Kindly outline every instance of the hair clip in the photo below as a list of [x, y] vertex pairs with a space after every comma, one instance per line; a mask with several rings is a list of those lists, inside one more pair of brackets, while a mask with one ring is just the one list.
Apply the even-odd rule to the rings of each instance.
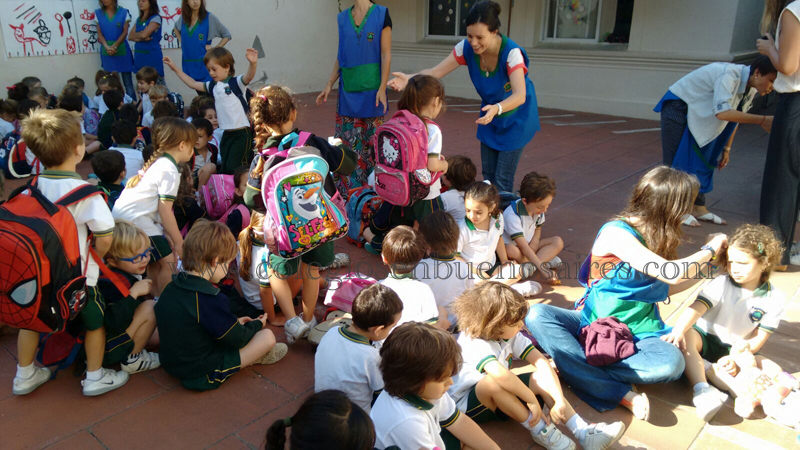
[[265, 95], [258, 95], [258, 98], [264, 101], [268, 101], [267, 96]]
[[137, 173], [139, 177], [143, 177], [145, 175], [145, 171], [142, 169], [140, 169]]
[[765, 254], [765, 250], [763, 245], [760, 241], [758, 244], [758, 250], [759, 254], [763, 256]]
[[285, 427], [291, 427], [292, 425], [292, 418], [290, 417], [286, 417], [283, 422]]
[[10, 90], [14, 90], [15, 88], [15, 86], [7, 86], [6, 89], [10, 91]]

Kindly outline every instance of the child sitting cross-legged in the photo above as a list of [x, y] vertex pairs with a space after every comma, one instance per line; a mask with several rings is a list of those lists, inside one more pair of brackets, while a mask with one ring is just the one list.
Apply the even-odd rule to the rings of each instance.
[[532, 171], [526, 175], [520, 185], [520, 199], [510, 204], [503, 213], [504, 219], [504, 227], [503, 238], [508, 258], [519, 263], [529, 263], [554, 285], [560, 284], [557, 274], [553, 269], [562, 265], [561, 259], [557, 255], [563, 248], [563, 240], [557, 236], [542, 238], [541, 227], [545, 221], [545, 213], [552, 202], [556, 192], [555, 182], [550, 178]]
[[391, 230], [384, 239], [381, 256], [383, 263], [389, 266], [389, 276], [380, 283], [394, 290], [400, 298], [403, 304], [403, 311], [398, 325], [412, 321], [429, 323], [441, 329], [446, 330], [450, 327], [447, 317], [447, 312], [444, 308], [438, 307], [432, 289], [424, 283], [414, 279], [414, 269], [425, 255], [427, 250], [425, 241], [417, 231], [407, 226], [401, 225]]
[[112, 244], [106, 256], [112, 275], [124, 280], [124, 285], [130, 285], [128, 296], [120, 291], [109, 277], [103, 276], [98, 280], [98, 287], [106, 304], [104, 318], [106, 334], [106, 350], [104, 360], [104, 366], [120, 362], [123, 370], [130, 374], [146, 371], [160, 367], [159, 353], [151, 353], [144, 349], [146, 345], [154, 346], [158, 344], [154, 309], [155, 301], [144, 298], [151, 294], [152, 280], [142, 278], [150, 259], [150, 239], [145, 233], [130, 222], [121, 220], [116, 222]]
[[338, 389], [344, 391], [352, 401], [367, 412], [370, 412], [372, 403], [376, 396], [383, 388], [383, 380], [379, 369], [380, 357], [377, 349], [371, 345], [372, 341], [380, 341], [386, 338], [399, 320], [403, 309], [403, 304], [397, 294], [391, 289], [380, 284], [374, 284], [361, 291], [354, 299], [351, 312], [353, 319], [352, 325], [339, 327], [324, 335], [316, 352], [315, 359], [315, 391], [319, 392], [328, 389]]
[[[449, 391], [461, 411], [478, 423], [511, 418], [527, 429], [536, 443], [548, 449], [575, 449], [575, 443], [565, 436], [555, 427], [555, 423], [565, 423], [584, 449], [605, 449], [620, 438], [626, 429], [622, 422], [589, 424], [576, 413], [564, 396], [558, 377], [548, 361], [521, 332], [528, 309], [527, 303], [521, 295], [502, 283], [488, 282], [466, 292], [456, 300], [453, 306], [461, 332], [457, 340], [462, 352], [463, 364]], [[512, 356], [534, 365], [534, 372], [518, 375], [511, 372], [509, 365]], [[543, 398], [550, 410], [551, 425], [545, 422], [537, 396]]]
[[447, 391], [461, 366], [461, 350], [451, 334], [423, 323], [410, 322], [397, 327], [387, 338], [380, 351], [381, 360], [380, 365], [384, 388], [372, 408], [370, 416], [375, 424], [375, 449], [433, 449], [460, 450], [463, 444], [475, 450], [487, 450], [500, 448], [469, 416], [461, 413]]
[[267, 317], [263, 315], [256, 319], [246, 317], [238, 318], [229, 311], [229, 300], [215, 285], [227, 275], [229, 264], [235, 259], [238, 249], [235, 240], [226, 226], [218, 222], [199, 220], [187, 235], [184, 247], [183, 269], [164, 290], [161, 300], [154, 307], [159, 326], [161, 362], [167, 373], [179, 378], [184, 387], [195, 390], [212, 390], [218, 388], [224, 381], [242, 368], [255, 364], [272, 364], [280, 360], [287, 352], [286, 344], [277, 344], [272, 331], [265, 329]]

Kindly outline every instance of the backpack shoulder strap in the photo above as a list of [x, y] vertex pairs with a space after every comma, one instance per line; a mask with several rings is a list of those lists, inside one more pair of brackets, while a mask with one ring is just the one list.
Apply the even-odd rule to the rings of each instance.
[[296, 146], [300, 147], [305, 146], [307, 142], [313, 134], [304, 131], [300, 131], [298, 135], [298, 139], [297, 144]]
[[238, 77], [233, 77], [229, 83], [230, 90], [240, 101], [245, 111], [245, 112], [249, 112], [249, 106], [245, 97], [245, 93], [241, 90], [238, 84]]
[[212, 80], [213, 81], [206, 82], [205, 84], [207, 93], [211, 95], [213, 98], [213, 92], [215, 85], [216, 87], [217, 82]]
[[106, 202], [107, 198], [101, 188], [89, 184], [85, 184], [74, 189], [67, 193], [54, 203], [55, 204], [66, 207], [70, 206], [94, 195], [101, 195]]
[[111, 281], [121, 294], [127, 297], [130, 293], [128, 283], [119, 275], [106, 266], [103, 260], [95, 251], [93, 247], [89, 244], [90, 257], [96, 262], [99, 267], [100, 271], [104, 277]]

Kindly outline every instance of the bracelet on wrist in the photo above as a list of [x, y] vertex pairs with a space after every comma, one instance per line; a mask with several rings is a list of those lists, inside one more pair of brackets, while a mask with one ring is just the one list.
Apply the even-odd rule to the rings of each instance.
[[763, 125], [766, 119], [766, 116], [762, 116], [762, 122], [761, 120], [760, 125]]
[[716, 252], [711, 246], [706, 244], [701, 247], [701, 250], [706, 250], [710, 252], [711, 252], [711, 260], [714, 260], [716, 257]]
[[497, 115], [499, 115], [503, 113], [503, 109], [501, 103], [497, 102], [496, 105], [498, 107], [498, 111]]

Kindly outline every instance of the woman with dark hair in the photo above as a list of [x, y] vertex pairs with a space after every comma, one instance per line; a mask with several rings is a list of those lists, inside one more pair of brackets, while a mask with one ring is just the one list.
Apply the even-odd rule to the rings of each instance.
[[[768, 56], [779, 73], [773, 87], [778, 93], [777, 107], [769, 142], [761, 192], [760, 213], [760, 223], [772, 227], [778, 234], [785, 249], [780, 264], [784, 266], [788, 264], [800, 265], [800, 254], [791, 255], [793, 237], [800, 206], [800, 72], [800, 8], [800, 1], [778, 0], [766, 0], [764, 14], [762, 21], [762, 31], [767, 37], [756, 42], [760, 54]], [[774, 41], [770, 33], [774, 28], [776, 32]]]
[[759, 56], [750, 66], [720, 62], [709, 64], [693, 71], [674, 83], [653, 110], [661, 113], [663, 164], [697, 175], [701, 186], [691, 214], [683, 218], [683, 224], [689, 226], [700, 226], [698, 220], [721, 225], [727, 224], [723, 219], [709, 211], [705, 205], [705, 194], [713, 190], [713, 175], [716, 168], [723, 169], [729, 162], [731, 146], [739, 123], [757, 124], [769, 132], [772, 124], [772, 116], [759, 115], [747, 113], [756, 94], [766, 95], [771, 91], [777, 72], [767, 56]]
[[[467, 66], [471, 80], [482, 101], [482, 116], [475, 121], [478, 125], [477, 137], [481, 144], [482, 177], [498, 187], [504, 205], [517, 197], [513, 194], [515, 173], [523, 150], [540, 128], [537, 100], [533, 84], [528, 75], [529, 59], [524, 49], [500, 32], [500, 6], [494, 1], [480, 1], [472, 7], [466, 19], [467, 38], [457, 44], [451, 54], [433, 68], [423, 70], [418, 73], [442, 78], [460, 66]], [[404, 89], [412, 75], [396, 72], [388, 85], [398, 91]]]
[[[700, 185], [694, 175], [660, 165], [651, 170], [641, 178], [635, 187], [627, 207], [621, 214], [601, 228], [590, 253], [581, 267], [579, 279], [587, 288], [575, 311], [544, 304], [532, 305], [524, 322], [545, 351], [553, 357], [562, 377], [582, 400], [599, 411], [611, 410], [620, 404], [629, 408], [638, 419], [648, 420], [650, 407], [647, 395], [634, 392], [632, 384], [649, 384], [673, 381], [680, 377], [684, 369], [684, 359], [678, 348], [658, 338], [672, 330], [662, 320], [657, 303], [667, 301], [669, 295], [688, 289], [703, 278], [703, 268], [726, 247], [727, 237], [723, 234], [710, 235], [708, 243], [687, 258], [677, 259], [677, 250], [682, 238], [681, 217], [690, 211]], [[583, 329], [599, 319], [613, 317], [626, 326], [633, 338], [632, 352], [617, 354], [617, 361], [603, 366], [590, 365], [587, 361], [587, 353], [578, 339]]]
[[164, 84], [164, 74], [163, 55], [160, 42], [162, 38], [161, 32], [162, 18], [159, 13], [157, 0], [138, 0], [139, 15], [134, 28], [129, 35], [128, 40], [134, 43], [134, 72], [138, 73], [141, 68], [148, 66], [153, 67], [158, 73], [159, 77], [158, 84]]
[[[196, 81], [203, 82], [212, 81], [204, 62], [204, 58], [208, 50], [214, 47], [224, 47], [231, 39], [231, 34], [216, 16], [206, 10], [205, 0], [181, 0], [181, 15], [175, 22], [173, 33], [177, 38], [182, 50], [182, 70]], [[211, 45], [213, 38], [222, 38], [216, 46]]]

